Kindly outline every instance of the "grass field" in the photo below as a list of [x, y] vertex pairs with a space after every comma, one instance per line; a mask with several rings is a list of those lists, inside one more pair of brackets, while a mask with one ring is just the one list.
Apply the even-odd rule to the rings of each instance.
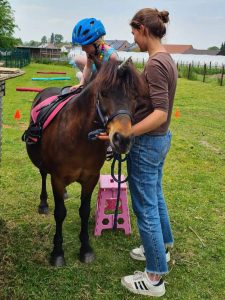
[[[132, 295], [120, 286], [120, 277], [144, 269], [144, 263], [133, 261], [129, 256], [129, 250], [140, 244], [134, 215], [131, 208], [132, 235], [127, 237], [121, 232], [105, 231], [102, 236], [97, 238], [91, 235], [91, 243], [94, 248], [96, 256], [95, 262], [87, 266], [79, 262], [77, 256], [80, 245], [78, 237], [80, 222], [78, 214], [80, 188], [78, 184], [71, 185], [68, 189], [70, 198], [66, 201], [67, 217], [64, 223], [64, 247], [67, 266], [59, 269], [48, 266], [48, 257], [51, 250], [54, 231], [53, 198], [48, 179], [48, 188], [50, 211], [48, 216], [37, 215], [37, 206], [39, 202], [40, 178], [38, 172], [29, 160], [25, 150], [25, 145], [21, 141], [21, 135], [28, 124], [30, 105], [35, 93], [23, 93], [14, 91], [17, 86], [38, 87], [71, 85], [74, 81], [62, 82], [32, 82], [31, 78], [36, 77], [36, 71], [44, 70], [59, 71], [67, 71], [67, 76], [74, 78], [74, 69], [67, 67], [32, 64], [25, 68], [26, 75], [7, 81], [3, 112], [3, 132], [2, 161], [0, 169], [0, 299], [64, 299], [105, 299], [147, 299], [144, 297]], [[164, 190], [167, 200], [175, 238], [175, 243], [170, 264], [170, 272], [165, 278], [167, 285], [167, 294], [161, 299], [168, 300], [186, 300], [205, 299], [221, 300], [225, 299], [225, 133], [225, 88], [208, 83], [179, 79], [174, 110], [179, 109], [181, 114], [180, 119], [173, 116], [171, 127], [173, 135], [172, 147], [165, 165]], [[92, 198], [92, 211], [90, 221], [90, 233], [94, 230], [94, 210], [97, 192], [97, 187]], [[110, 166], [108, 162], [103, 166], [102, 174], [110, 173]], [[17, 122], [13, 116], [18, 108], [21, 112], [21, 119]]]

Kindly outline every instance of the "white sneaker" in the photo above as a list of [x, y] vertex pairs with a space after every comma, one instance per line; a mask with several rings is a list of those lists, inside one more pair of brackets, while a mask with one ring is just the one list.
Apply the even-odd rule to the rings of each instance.
[[165, 285], [162, 278], [160, 280], [158, 284], [157, 285], [153, 285], [150, 281], [146, 272], [135, 271], [134, 275], [126, 276], [121, 279], [121, 284], [131, 292], [138, 294], [149, 296], [154, 296], [159, 297], [164, 295], [165, 293]]
[[[143, 245], [140, 246], [140, 247], [133, 249], [130, 251], [130, 255], [133, 259], [141, 261], [145, 261], [146, 259]], [[170, 253], [167, 249], [166, 251], [166, 261], [169, 262], [170, 260]]]

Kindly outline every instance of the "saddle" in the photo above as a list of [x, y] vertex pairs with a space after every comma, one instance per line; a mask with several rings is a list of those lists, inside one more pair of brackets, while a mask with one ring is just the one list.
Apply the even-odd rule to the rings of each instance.
[[36, 144], [41, 141], [42, 134], [45, 128], [51, 123], [54, 118], [65, 105], [72, 99], [74, 95], [78, 94], [82, 91], [83, 87], [82, 85], [74, 91], [70, 91], [70, 86], [63, 87], [59, 95], [55, 95], [48, 98], [43, 101], [34, 107], [31, 112], [31, 121], [29, 126], [27, 130], [26, 129], [22, 136], [22, 140], [28, 144]]

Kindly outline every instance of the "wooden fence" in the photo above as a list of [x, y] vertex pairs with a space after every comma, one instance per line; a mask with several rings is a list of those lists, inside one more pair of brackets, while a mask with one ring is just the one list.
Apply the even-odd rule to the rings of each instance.
[[[208, 64], [204, 63], [204, 65], [191, 63], [186, 63], [180, 62], [176, 64], [180, 78], [186, 78], [190, 80], [197, 80], [205, 82], [214, 81], [212, 80], [217, 81], [218, 85], [222, 86], [225, 84], [224, 81], [224, 65], [220, 66], [216, 65], [213, 66], [211, 62]], [[143, 70], [145, 63], [146, 65], [146, 61], [144, 58], [140, 60], [137, 59], [135, 63], [136, 67], [141, 71]]]
[[177, 63], [177, 67], [179, 75], [179, 77], [184, 78], [186, 78], [190, 80], [200, 80], [204, 82], [216, 80], [218, 84], [218, 85], [223, 86], [224, 84], [224, 65], [220, 67], [216, 66], [212, 66], [210, 63], [209, 65], [205, 64], [203, 66], [199, 65], [187, 64]]

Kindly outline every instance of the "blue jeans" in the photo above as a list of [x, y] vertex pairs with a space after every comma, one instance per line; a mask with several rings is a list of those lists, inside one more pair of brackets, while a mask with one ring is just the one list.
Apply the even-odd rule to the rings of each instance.
[[145, 252], [146, 260], [146, 271], [152, 273], [161, 275], [168, 272], [168, 268], [166, 260], [165, 246], [173, 246], [173, 237], [166, 205], [165, 200], [163, 195], [162, 184], [163, 167], [165, 159], [170, 147], [172, 134], [169, 132], [165, 135], [159, 136], [143, 135], [135, 138], [135, 141], [129, 154], [127, 163], [130, 189], [133, 208], [137, 218], [137, 223]]

